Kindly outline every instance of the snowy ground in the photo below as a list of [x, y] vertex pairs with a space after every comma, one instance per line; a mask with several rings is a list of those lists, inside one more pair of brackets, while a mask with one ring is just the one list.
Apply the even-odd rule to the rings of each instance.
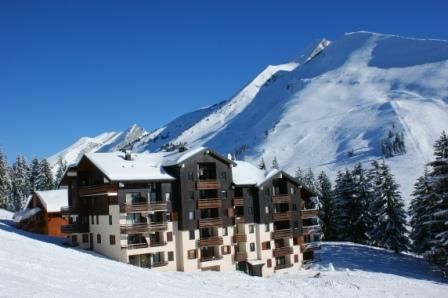
[[398, 255], [379, 249], [347, 243], [326, 243], [316, 256], [320, 261], [309, 270], [287, 275], [280, 275], [273, 278], [257, 278], [238, 273], [225, 274], [213, 272], [190, 274], [176, 272], [170, 273], [161, 273], [124, 264], [106, 259], [88, 252], [61, 247], [55, 239], [24, 232], [9, 226], [11, 214], [0, 209], [0, 279], [0, 297], [61, 297], [120, 296], [141, 297], [145, 296], [158, 297], [226, 297], [232, 296], [247, 297], [447, 297], [448, 285], [421, 260], [412, 256]]

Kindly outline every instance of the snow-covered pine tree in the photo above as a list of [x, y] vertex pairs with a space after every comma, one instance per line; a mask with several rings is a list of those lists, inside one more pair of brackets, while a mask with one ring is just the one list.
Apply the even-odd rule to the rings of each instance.
[[410, 203], [409, 211], [411, 232], [410, 233], [410, 237], [413, 241], [412, 245], [413, 249], [416, 253], [423, 254], [429, 251], [431, 247], [430, 241], [433, 236], [431, 231], [432, 219], [432, 214], [434, 211], [435, 204], [438, 199], [434, 192], [431, 188], [429, 182], [429, 173], [427, 167], [425, 169], [424, 175], [418, 178], [414, 186], [414, 190], [412, 194], [413, 197]]
[[407, 238], [406, 221], [406, 216], [401, 195], [398, 189], [399, 185], [395, 182], [388, 166], [387, 166], [384, 161], [380, 164], [373, 164], [373, 188], [370, 212], [373, 222], [373, 228], [369, 231], [369, 235], [373, 244], [382, 247], [395, 251], [397, 253], [401, 251], [408, 251], [410, 247], [409, 239]]
[[294, 176], [297, 181], [302, 184], [304, 184], [305, 177], [305, 173], [299, 166], [296, 171]]
[[29, 166], [30, 169], [29, 174], [29, 179], [32, 192], [33, 191], [38, 190], [37, 181], [37, 180], [39, 173], [39, 160], [37, 157], [33, 157], [33, 158]]
[[61, 156], [58, 160], [57, 166], [57, 170], [55, 179], [54, 183], [55, 182], [54, 188], [56, 189], [58, 186], [64, 174], [67, 169], [67, 165], [66, 161], [62, 159], [62, 157]]
[[313, 191], [318, 192], [318, 189], [316, 180], [313, 172], [311, 168], [309, 168], [305, 174], [303, 181], [303, 184]]
[[0, 208], [6, 209], [8, 208], [11, 195], [12, 187], [11, 179], [9, 171], [9, 169], [6, 156], [4, 155], [2, 151], [0, 151]]
[[31, 188], [29, 180], [29, 168], [24, 156], [18, 155], [15, 162], [13, 165], [11, 174], [12, 178], [12, 195], [10, 203], [10, 209], [14, 211], [20, 210], [24, 205], [28, 197], [31, 193]]
[[368, 206], [371, 200], [371, 187], [365, 170], [360, 163], [352, 170], [353, 184], [353, 195], [350, 207], [351, 237], [351, 241], [364, 244], [368, 243], [368, 232], [372, 227], [372, 221]]
[[352, 208], [351, 203], [353, 199], [353, 178], [351, 173], [347, 168], [344, 174], [338, 170], [337, 177], [335, 183], [334, 196], [334, 200], [336, 219], [336, 240], [343, 241], [351, 241], [351, 220], [353, 211], [350, 209]]
[[277, 158], [274, 156], [274, 159], [272, 160], [271, 169], [279, 170], [279, 166]]
[[327, 241], [331, 241], [336, 239], [335, 222], [336, 224], [335, 214], [334, 201], [333, 196], [332, 185], [330, 180], [323, 170], [318, 177], [318, 189], [320, 193], [320, 205], [319, 216], [322, 227], [323, 239]]
[[437, 198], [432, 214], [431, 229], [432, 234], [431, 245], [431, 250], [425, 254], [429, 261], [440, 267], [445, 274], [448, 274], [448, 138], [445, 132], [442, 132], [441, 137], [434, 143], [434, 152], [435, 160], [429, 163], [432, 168], [429, 174], [429, 185]]
[[266, 165], [263, 157], [262, 157], [260, 162], [258, 166], [258, 168], [262, 170], [266, 170]]
[[53, 175], [51, 169], [51, 168], [48, 162], [45, 158], [44, 158], [39, 161], [38, 172], [38, 174], [36, 178], [36, 190], [49, 190], [53, 189], [54, 185]]

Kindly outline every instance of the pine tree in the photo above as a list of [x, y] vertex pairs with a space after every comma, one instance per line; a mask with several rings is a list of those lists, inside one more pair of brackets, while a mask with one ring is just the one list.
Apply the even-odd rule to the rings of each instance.
[[298, 167], [295, 173], [295, 178], [299, 183], [304, 184], [305, 178], [305, 172], [299, 167]]
[[433, 168], [428, 175], [429, 177], [429, 186], [434, 193], [436, 198], [433, 211], [431, 209], [431, 223], [430, 227], [431, 233], [431, 238], [430, 242], [431, 248], [425, 255], [432, 263], [440, 267], [445, 274], [448, 274], [448, 138], [445, 132], [442, 132], [441, 137], [434, 143], [434, 152], [435, 160], [428, 164]]
[[353, 194], [350, 211], [351, 211], [351, 216], [350, 221], [352, 222], [351, 229], [351, 241], [364, 244], [368, 243], [368, 232], [372, 227], [372, 220], [369, 211], [369, 204], [371, 200], [371, 187], [365, 171], [360, 163], [352, 170], [353, 182]]
[[32, 160], [30, 165], [29, 178], [31, 189], [33, 191], [38, 190], [37, 179], [37, 178], [39, 174], [39, 159], [36, 157], [35, 156]]
[[330, 180], [323, 170], [318, 177], [318, 187], [320, 194], [320, 200], [321, 206], [319, 212], [319, 217], [322, 225], [322, 229], [323, 235], [324, 240], [331, 241], [336, 239], [335, 223], [336, 225], [334, 202], [332, 189], [332, 185]]
[[318, 190], [317, 183], [313, 172], [311, 168], [309, 168], [305, 174], [305, 175], [303, 179], [303, 184], [311, 190], [315, 192], [319, 191]]
[[[351, 241], [351, 228], [352, 222], [351, 220], [353, 211], [351, 210], [352, 206], [353, 196], [353, 178], [351, 173], [347, 168], [344, 174], [338, 170], [337, 177], [335, 183], [334, 198], [335, 206], [336, 222], [336, 226], [335, 224], [337, 234], [336, 239], [342, 241]], [[359, 213], [359, 210], [355, 211]]]
[[274, 157], [273, 161], [272, 159], [271, 169], [279, 170], [279, 166], [278, 161], [276, 157]]
[[390, 171], [389, 167], [383, 161], [381, 165], [373, 164], [374, 171], [373, 180], [373, 196], [370, 211], [374, 225], [369, 233], [373, 244], [382, 247], [398, 252], [403, 251], [408, 251], [410, 246], [407, 236], [406, 223], [406, 216], [402, 199], [398, 187], [399, 187]]
[[258, 166], [258, 168], [262, 170], [266, 170], [266, 165], [264, 159], [265, 158], [262, 158]]
[[38, 172], [35, 183], [36, 183], [36, 190], [49, 190], [53, 189], [54, 185], [53, 176], [50, 165], [49, 165], [48, 161], [44, 158], [39, 161]]
[[31, 188], [29, 180], [29, 168], [26, 161], [24, 157], [19, 155], [16, 159], [15, 163], [13, 164], [12, 171], [12, 195], [10, 203], [10, 209], [14, 211], [20, 210], [24, 205], [28, 197], [31, 193]]
[[10, 173], [9, 174], [9, 169], [6, 157], [3, 153], [4, 152], [0, 151], [0, 208], [7, 209], [10, 201], [12, 187]]
[[56, 189], [58, 187], [61, 180], [67, 169], [67, 165], [66, 161], [61, 158], [63, 157], [58, 158], [57, 169], [55, 180], [55, 184], [54, 188]]
[[414, 191], [412, 194], [413, 197], [410, 204], [409, 210], [411, 231], [410, 236], [413, 242], [413, 248], [416, 253], [423, 254], [431, 249], [431, 240], [432, 234], [431, 230], [432, 220], [432, 216], [437, 198], [433, 190], [431, 189], [429, 181], [429, 173], [427, 168], [426, 168], [423, 176], [419, 177], [414, 186]]

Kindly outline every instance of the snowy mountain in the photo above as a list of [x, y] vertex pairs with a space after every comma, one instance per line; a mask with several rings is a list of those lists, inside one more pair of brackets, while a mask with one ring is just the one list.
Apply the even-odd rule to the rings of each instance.
[[136, 267], [107, 259], [92, 252], [79, 249], [62, 247], [60, 239], [26, 232], [10, 226], [11, 213], [0, 209], [0, 286], [2, 297], [89, 297], [93, 296], [106, 297], [141, 297], [149, 295], [153, 297], [385, 297], [445, 297], [448, 290], [448, 286], [438, 274], [431, 272], [430, 267], [422, 259], [407, 255], [393, 253], [382, 249], [348, 243], [324, 243], [316, 255], [320, 261], [309, 269], [286, 275], [279, 274], [271, 278], [254, 277], [241, 273], [204, 272], [200, 273], [161, 272]]
[[136, 139], [126, 147], [138, 152], [159, 150], [164, 144], [186, 142], [189, 147], [209, 146], [224, 154], [233, 153], [255, 164], [263, 157], [268, 165], [276, 156], [281, 167], [292, 173], [299, 167], [312, 168], [315, 172], [325, 170], [334, 177], [337, 170], [352, 166], [359, 162], [366, 163], [383, 157], [382, 149], [391, 132], [402, 135], [406, 146], [406, 154], [395, 156], [387, 160], [401, 185], [406, 200], [417, 177], [423, 173], [424, 164], [432, 158], [432, 144], [442, 130], [448, 130], [448, 41], [417, 39], [366, 32], [347, 33], [333, 42], [323, 39], [309, 47], [290, 63], [274, 66], [269, 66], [229, 100], [182, 116], [165, 126]]

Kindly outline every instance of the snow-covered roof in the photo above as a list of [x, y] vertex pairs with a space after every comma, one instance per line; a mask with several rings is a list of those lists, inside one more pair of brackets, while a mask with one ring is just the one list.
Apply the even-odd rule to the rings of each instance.
[[202, 147], [198, 147], [198, 148], [185, 151], [181, 153], [176, 154], [165, 160], [164, 164], [165, 166], [169, 166], [179, 164], [183, 162], [201, 152], [207, 149], [208, 148]]
[[47, 212], [60, 212], [61, 208], [61, 207], [68, 206], [68, 193], [67, 189], [60, 189], [56, 190], [42, 191], [37, 191], [36, 194], [41, 201], [43, 206], [46, 208]]
[[267, 181], [276, 175], [282, 172], [279, 170], [274, 169], [272, 170], [265, 175], [265, 176], [262, 180], [258, 181], [257, 185], [258, 187], [262, 185]]
[[23, 209], [13, 214], [13, 221], [16, 223], [18, 223], [31, 217], [39, 212], [40, 212], [41, 209], [39, 208], [34, 208], [30, 209]]
[[243, 161], [235, 161], [235, 165], [232, 169], [232, 175], [234, 184], [239, 185], [256, 185], [265, 178], [266, 173], [262, 170], [250, 163]]
[[141, 154], [132, 153], [132, 160], [125, 160], [125, 154], [122, 152], [113, 152], [111, 153], [89, 153], [85, 155], [90, 161], [112, 181], [136, 181], [159, 180], [175, 180], [172, 176], [165, 172], [163, 168], [164, 162], [166, 162], [167, 156], [166, 158], [167, 153], [139, 153]]

